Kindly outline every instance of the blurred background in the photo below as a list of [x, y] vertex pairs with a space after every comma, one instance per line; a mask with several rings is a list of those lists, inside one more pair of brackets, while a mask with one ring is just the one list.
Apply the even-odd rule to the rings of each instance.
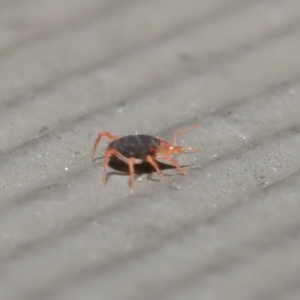
[[[166, 0], [155, 1], [134, 0], [1, 0], [0, 6], [0, 300], [81, 299], [160, 299], [254, 300], [299, 299], [300, 295], [300, 117], [300, 2], [296, 0]], [[94, 140], [99, 132], [107, 131], [120, 136], [131, 134], [148, 134], [172, 141], [173, 131], [199, 123], [199, 128], [179, 135], [179, 145], [201, 149], [201, 152], [175, 156], [188, 175], [181, 176], [175, 169], [165, 168], [163, 182], [151, 169], [137, 176], [134, 192], [130, 191], [128, 173], [109, 168], [107, 186], [102, 185], [103, 157], [107, 141], [101, 141], [95, 161], [89, 162]]]

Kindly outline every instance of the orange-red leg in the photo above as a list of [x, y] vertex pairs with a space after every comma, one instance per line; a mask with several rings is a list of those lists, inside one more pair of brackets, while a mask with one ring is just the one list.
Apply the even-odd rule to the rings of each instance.
[[110, 156], [113, 155], [114, 155], [119, 159], [127, 163], [128, 163], [128, 159], [121, 154], [121, 153], [114, 149], [110, 149], [105, 152], [105, 154], [103, 166], [104, 171], [103, 172], [103, 182], [105, 186], [107, 180], [107, 176], [106, 175], [109, 162]]
[[119, 137], [108, 132], [100, 132], [94, 142], [93, 152], [92, 153], [91, 157], [91, 161], [93, 160], [95, 155], [96, 149], [99, 143], [101, 138], [103, 137], [107, 137], [110, 140], [114, 140], [118, 138]]
[[134, 158], [130, 158], [129, 157], [128, 162], [130, 177], [130, 186], [132, 190], [134, 187], [134, 181], [135, 175], [134, 166], [135, 160]]
[[177, 169], [181, 174], [186, 175], [186, 171], [182, 168], [179, 165], [176, 161], [168, 156], [165, 156], [161, 158], [165, 160], [168, 162], [172, 165], [177, 168]]
[[176, 143], [176, 142], [178, 134], [188, 131], [192, 130], [198, 127], [200, 125], [196, 124], [198, 125], [195, 125], [185, 129], [178, 130], [174, 132], [173, 140], [173, 144], [175, 147]]
[[153, 157], [149, 155], [147, 156], [146, 157], [146, 161], [151, 164], [158, 174], [161, 180], [163, 177], [163, 175], [158, 166], [156, 162], [153, 158]]
[[132, 190], [134, 187], [134, 177], [135, 179], [134, 164], [136, 163], [136, 159], [134, 158], [128, 158], [124, 157], [121, 153], [114, 149], [110, 149], [105, 152], [105, 155], [103, 167], [104, 171], [103, 172], [103, 182], [105, 186], [107, 179], [107, 170], [109, 162], [109, 160], [111, 155], [114, 155], [119, 159], [123, 161], [128, 164], [129, 168], [130, 178], [130, 186]]

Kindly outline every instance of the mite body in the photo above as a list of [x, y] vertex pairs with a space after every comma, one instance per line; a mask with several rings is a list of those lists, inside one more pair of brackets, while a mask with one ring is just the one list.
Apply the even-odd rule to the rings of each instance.
[[182, 147], [176, 145], [176, 141], [178, 134], [195, 128], [199, 125], [197, 125], [183, 130], [179, 130], [174, 133], [173, 144], [171, 144], [165, 140], [147, 135], [130, 135], [122, 137], [119, 137], [108, 132], [100, 132], [95, 140], [91, 160], [93, 160], [97, 147], [102, 137], [107, 137], [110, 141], [110, 142], [105, 152], [104, 159], [104, 165], [103, 182], [105, 185], [107, 179], [106, 174], [110, 158], [114, 156], [120, 160], [128, 164], [130, 176], [130, 187], [134, 188], [134, 164], [139, 164], [147, 161], [156, 171], [161, 179], [164, 177], [158, 166], [157, 160], [163, 160], [176, 167], [181, 174], [186, 175], [186, 173], [171, 156], [172, 155], [187, 152], [197, 152], [197, 149]]
[[160, 139], [156, 138], [149, 135], [129, 135], [117, 139], [110, 142], [107, 148], [108, 150], [115, 149], [125, 157], [128, 158], [132, 157], [138, 160], [145, 160], [147, 155], [152, 155], [160, 144]]

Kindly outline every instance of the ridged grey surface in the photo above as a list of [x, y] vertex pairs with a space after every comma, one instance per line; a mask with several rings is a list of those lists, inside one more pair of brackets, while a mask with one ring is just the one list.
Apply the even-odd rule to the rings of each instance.
[[[212, 300], [292, 300], [300, 299], [300, 25], [300, 0], [163, 0], [157, 1], [119, 0], [1, 0], [0, 8], [0, 300], [146, 299], [151, 300], [203, 299]], [[109, 131], [120, 136], [138, 133], [157, 135], [171, 141], [173, 131], [199, 123], [199, 128], [179, 136], [179, 144], [200, 149], [199, 153], [186, 154], [175, 157], [189, 174], [181, 177], [174, 169], [163, 170], [165, 181], [160, 182], [156, 173], [138, 175], [134, 192], [129, 192], [129, 175], [110, 170], [107, 186], [102, 185], [102, 156], [107, 142], [102, 140], [97, 153], [97, 160], [90, 162], [92, 146], [98, 131]]]

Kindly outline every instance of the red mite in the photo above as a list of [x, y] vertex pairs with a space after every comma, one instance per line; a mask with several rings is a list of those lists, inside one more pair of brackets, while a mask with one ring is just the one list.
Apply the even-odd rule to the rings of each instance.
[[128, 164], [130, 176], [130, 187], [134, 188], [134, 164], [140, 164], [147, 161], [156, 171], [161, 179], [164, 177], [158, 166], [157, 160], [163, 160], [176, 167], [181, 174], [186, 175], [185, 170], [179, 166], [179, 164], [169, 156], [176, 154], [187, 152], [197, 152], [200, 150], [182, 147], [176, 145], [176, 141], [178, 134], [199, 127], [196, 125], [186, 129], [175, 131], [173, 138], [173, 145], [162, 139], [153, 137], [149, 135], [130, 135], [122, 137], [119, 137], [108, 132], [100, 132], [95, 140], [91, 160], [93, 160], [98, 145], [102, 137], [107, 137], [110, 141], [110, 142], [105, 152], [104, 164], [103, 183], [106, 184], [107, 179], [106, 174], [110, 158], [114, 156], [120, 160]]

